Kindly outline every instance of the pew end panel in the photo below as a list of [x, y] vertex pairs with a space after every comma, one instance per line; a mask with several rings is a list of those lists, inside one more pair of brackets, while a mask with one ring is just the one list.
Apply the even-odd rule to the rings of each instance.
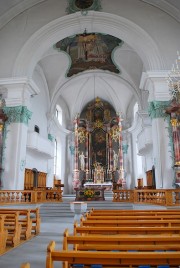
[[22, 263], [20, 267], [21, 268], [30, 268], [30, 263]]

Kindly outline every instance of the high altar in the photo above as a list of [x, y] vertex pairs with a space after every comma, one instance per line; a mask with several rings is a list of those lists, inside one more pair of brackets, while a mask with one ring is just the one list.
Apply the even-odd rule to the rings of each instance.
[[81, 187], [88, 184], [109, 184], [114, 182], [122, 184], [125, 182], [124, 177], [123, 161], [122, 142], [122, 130], [120, 114], [117, 114], [113, 107], [109, 103], [102, 100], [97, 97], [95, 101], [91, 102], [83, 109], [82, 113], [77, 115], [74, 121], [75, 132], [74, 164], [74, 181], [73, 179], [74, 188]]

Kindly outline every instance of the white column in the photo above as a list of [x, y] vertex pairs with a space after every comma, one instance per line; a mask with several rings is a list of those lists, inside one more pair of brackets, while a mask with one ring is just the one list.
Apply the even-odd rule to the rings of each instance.
[[30, 99], [32, 95], [39, 93], [37, 86], [32, 82], [34, 81], [24, 78], [17, 78], [15, 79], [1, 79], [0, 84], [6, 92], [6, 97], [5, 99], [6, 105], [3, 109], [8, 118], [6, 122], [6, 131], [4, 155], [4, 171], [2, 177], [3, 185], [3, 189], [16, 190], [20, 190], [24, 189], [24, 173], [26, 161], [26, 150], [27, 138], [28, 122], [31, 118], [30, 103]]
[[153, 149], [153, 156], [155, 168], [156, 188], [172, 188], [173, 183], [174, 179], [174, 172], [172, 166], [173, 165], [172, 158], [172, 154], [171, 149], [169, 145], [170, 141], [168, 130], [169, 125], [168, 116], [165, 112], [166, 108], [169, 104], [170, 97], [169, 90], [166, 80], [167, 76], [168, 76], [166, 72], [148, 72], [143, 74], [140, 87], [144, 89], [149, 91], [149, 96], [148, 100], [149, 104], [149, 114], [152, 120], [152, 127]]

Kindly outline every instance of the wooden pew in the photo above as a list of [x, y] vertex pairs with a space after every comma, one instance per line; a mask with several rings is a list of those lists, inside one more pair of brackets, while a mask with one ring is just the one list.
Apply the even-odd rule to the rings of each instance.
[[121, 252], [99, 251], [90, 251], [68, 250], [55, 250], [55, 241], [51, 241], [47, 247], [46, 268], [53, 268], [54, 261], [61, 261], [65, 262], [63, 267], [68, 268], [70, 264], [77, 264], [82, 263], [86, 265], [95, 264], [101, 264], [105, 267], [109, 265], [111, 267], [134, 267], [134, 265], [146, 265], [144, 264], [153, 265], [163, 265], [167, 264], [172, 265], [180, 265], [180, 251], [172, 252]]
[[3, 211], [9, 212], [10, 211], [14, 212], [15, 211], [19, 211], [21, 216], [25, 215], [26, 213], [30, 213], [31, 227], [31, 234], [37, 235], [40, 231], [40, 222], [41, 224], [40, 213], [39, 208], [31, 209], [21, 209], [15, 208], [17, 209], [13, 208], [8, 208], [3, 209], [0, 209], [0, 214]]
[[20, 267], [21, 268], [30, 268], [30, 263], [22, 263]]
[[180, 220], [180, 215], [167, 215], [169, 214], [163, 215], [150, 215], [146, 214], [148, 215], [100, 215], [102, 216], [96, 215], [88, 215], [87, 214], [86, 219], [93, 220], [143, 220], [141, 219], [148, 220], [169, 220], [173, 219], [176, 220]]
[[176, 251], [180, 251], [180, 235], [173, 236], [149, 235], [143, 236], [145, 235], [138, 235], [134, 236], [126, 235], [115, 235], [117, 236], [111, 235], [102, 235], [104, 236], [98, 235], [78, 236], [70, 235], [67, 228], [64, 233], [63, 246], [63, 250], [69, 250], [69, 245], [74, 245], [74, 249], [79, 250], [102, 250], [111, 251], [115, 250], [124, 251], [132, 250], [139, 251], [152, 251], [159, 250], [166, 251], [171, 250]]
[[40, 211], [39, 206], [38, 208], [32, 209], [30, 210], [32, 222], [32, 233], [36, 235], [40, 233], [40, 223], [41, 225]]
[[139, 226], [145, 227], [156, 226], [163, 226], [161, 227], [170, 226], [168, 227], [175, 226], [180, 226], [180, 218], [179, 220], [169, 219], [165, 220], [153, 219], [143, 219], [127, 220], [121, 219], [116, 220], [112, 219], [97, 220], [86, 219], [83, 217], [81, 217], [80, 224], [82, 226], [125, 226], [130, 227], [130, 226], [134, 227]]
[[78, 226], [78, 224], [76, 222], [74, 225], [74, 235], [81, 234], [81, 235], [98, 234], [106, 234], [110, 235], [115, 234], [142, 234], [140, 235], [149, 234], [163, 234], [163, 235], [167, 234], [171, 235], [176, 234], [180, 234], [180, 226], [170, 227], [161, 227], [151, 226], [147, 228], [148, 227], [131, 227], [133, 226], [128, 227], [122, 226], [124, 227], [110, 226], [97, 226], [99, 227], [91, 226]]
[[18, 220], [19, 218], [19, 214], [20, 213], [16, 212], [13, 214], [6, 214], [2, 215], [5, 216], [4, 221], [4, 229], [7, 230], [8, 236], [7, 234], [7, 239], [6, 241], [8, 246], [9, 243], [14, 247], [20, 244], [21, 234], [21, 225]]
[[4, 226], [5, 217], [4, 215], [0, 215], [0, 256], [3, 252], [4, 253], [6, 246], [8, 233]]
[[[0, 209], [0, 215], [4, 215], [8, 214], [8, 215], [12, 214], [12, 215], [17, 212], [18, 212], [19, 218], [18, 216], [18, 221], [21, 225], [21, 239], [25, 239], [26, 240], [30, 238], [31, 237], [32, 225], [32, 220], [30, 218], [30, 210], [12, 210]], [[10, 218], [9, 219], [10, 221]], [[13, 222], [13, 219], [12, 220]]]
[[102, 216], [108, 215], [106, 216], [114, 215], [118, 216], [119, 215], [180, 215], [180, 209], [172, 210], [161, 210], [157, 209], [151, 210], [105, 210], [95, 209], [93, 208], [86, 214], [90, 215], [99, 216], [104, 215]]

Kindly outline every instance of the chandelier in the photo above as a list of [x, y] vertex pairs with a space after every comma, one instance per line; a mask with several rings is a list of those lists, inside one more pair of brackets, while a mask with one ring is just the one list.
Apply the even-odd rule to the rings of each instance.
[[177, 58], [175, 62], [176, 63], [172, 65], [172, 68], [168, 76], [167, 80], [171, 95], [173, 100], [174, 100], [179, 103], [180, 103], [180, 58], [179, 51], [177, 51]]
[[78, 35], [78, 42], [81, 46], [82, 45], [85, 57], [85, 60], [88, 60], [88, 52], [92, 50], [96, 45], [97, 35], [94, 33], [92, 33], [88, 34], [85, 28], [85, 32], [84, 30], [83, 34]]

